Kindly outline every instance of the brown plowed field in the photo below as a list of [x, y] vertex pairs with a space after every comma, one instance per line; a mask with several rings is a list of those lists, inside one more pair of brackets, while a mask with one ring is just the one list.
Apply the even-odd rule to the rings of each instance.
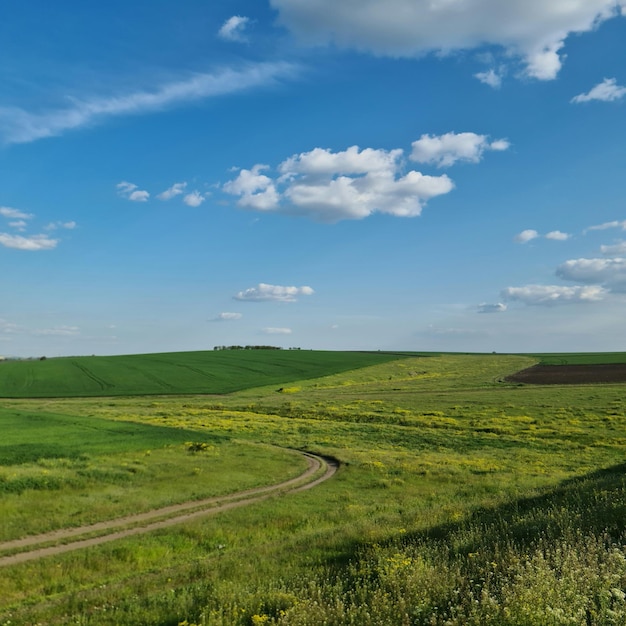
[[508, 382], [549, 385], [550, 384], [582, 384], [605, 383], [626, 383], [626, 364], [598, 364], [596, 365], [537, 365], [518, 372], [506, 378]]

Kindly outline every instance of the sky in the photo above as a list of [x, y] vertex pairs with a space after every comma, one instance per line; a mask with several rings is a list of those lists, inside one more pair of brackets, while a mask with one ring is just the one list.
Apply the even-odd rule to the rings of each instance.
[[270, 345], [308, 349], [505, 352], [626, 351], [626, 0], [270, 0], [105, 2], [23, 0], [0, 4], [0, 355], [17, 357], [125, 354], [209, 349], [221, 345]]

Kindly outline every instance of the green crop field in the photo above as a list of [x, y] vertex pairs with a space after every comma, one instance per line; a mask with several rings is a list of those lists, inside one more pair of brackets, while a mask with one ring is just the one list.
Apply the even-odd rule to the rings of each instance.
[[0, 363], [0, 397], [75, 397], [201, 393], [222, 394], [257, 386], [283, 383], [331, 374], [397, 359], [399, 355], [374, 352], [344, 352], [261, 350], [217, 351], [155, 354], [103, 357], [59, 358], [29, 361], [9, 361]]
[[561, 353], [539, 354], [532, 355], [539, 359], [542, 365], [586, 365], [609, 364], [622, 364], [626, 363], [626, 353], [622, 352], [615, 352], [611, 353]]
[[[537, 355], [380, 355], [380, 360], [348, 368], [349, 356], [327, 357], [302, 351], [299, 374], [279, 380], [241, 374], [249, 382], [231, 393], [141, 396], [136, 389], [111, 397], [3, 398], [0, 407], [0, 624], [158, 625], [365, 625], [601, 625], [626, 623], [626, 401], [625, 384], [531, 386], [505, 383], [506, 376], [538, 362]], [[274, 496], [247, 506], [95, 546], [15, 564], [2, 560], [24, 549], [2, 544], [32, 534], [79, 526], [182, 502], [275, 483], [303, 472], [304, 460], [288, 449], [306, 450], [340, 460], [338, 474], [310, 490]], [[233, 376], [239, 353], [232, 353]], [[307, 369], [307, 356], [318, 368]]]

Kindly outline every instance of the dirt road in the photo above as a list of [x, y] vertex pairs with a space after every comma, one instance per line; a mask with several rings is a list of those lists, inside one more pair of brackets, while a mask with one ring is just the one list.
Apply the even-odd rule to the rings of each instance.
[[0, 558], [0, 567], [3, 567], [101, 544], [123, 538], [141, 534], [182, 523], [187, 521], [260, 502], [275, 496], [302, 491], [313, 487], [328, 479], [336, 472], [338, 465], [336, 461], [308, 453], [298, 451], [308, 462], [307, 470], [299, 476], [277, 484], [234, 493], [229, 495], [182, 503], [133, 515], [85, 526], [63, 529], [11, 541], [0, 543], [0, 552], [19, 551]]

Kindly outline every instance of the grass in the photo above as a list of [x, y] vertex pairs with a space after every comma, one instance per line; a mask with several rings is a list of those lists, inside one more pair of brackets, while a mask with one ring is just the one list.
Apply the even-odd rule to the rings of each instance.
[[[0, 624], [161, 624], [292, 624], [508, 624], [622, 624], [626, 622], [625, 480], [626, 408], [623, 385], [528, 387], [502, 383], [504, 377], [535, 362], [532, 358], [501, 355], [442, 355], [404, 358], [323, 377], [292, 379], [281, 394], [274, 383], [219, 396], [2, 400], [3, 415], [42, 415], [69, 432], [82, 424], [107, 424], [113, 433], [129, 425], [180, 439], [151, 447], [150, 456], [140, 446], [122, 451], [92, 448], [88, 462], [104, 471], [141, 461], [129, 485], [96, 480], [75, 490], [71, 483], [80, 468], [81, 458], [63, 455], [0, 467], [0, 473], [51, 470], [71, 473], [54, 493], [35, 488], [0, 498], [0, 527], [45, 526], [36, 506], [50, 494], [64, 501], [55, 513], [55, 525], [72, 524], [77, 513], [86, 509], [111, 517], [110, 503], [130, 488], [133, 496], [113, 504], [121, 508], [168, 497], [182, 489], [193, 491], [193, 469], [200, 462], [215, 489], [229, 490], [247, 481], [274, 482], [280, 472], [300, 473], [292, 457], [270, 445], [308, 449], [339, 458], [343, 464], [336, 477], [312, 490], [275, 499], [155, 533], [3, 569], [0, 579]], [[206, 457], [191, 454], [181, 441], [207, 441], [213, 449]], [[19, 427], [12, 426], [13, 445], [18, 444]]]
[[626, 363], [626, 353], [622, 352], [615, 352], [611, 353], [561, 353], [539, 354], [534, 355], [539, 359], [541, 365], [585, 365], [608, 364], [622, 364]]
[[228, 351], [192, 352], [102, 357], [57, 358], [29, 361], [8, 361], [0, 363], [0, 397], [44, 398], [49, 397], [79, 397], [201, 393], [222, 394], [263, 385], [280, 385], [304, 378], [312, 378], [367, 366], [399, 358], [398, 355], [375, 352], [342, 352], [262, 350], [237, 350]]

